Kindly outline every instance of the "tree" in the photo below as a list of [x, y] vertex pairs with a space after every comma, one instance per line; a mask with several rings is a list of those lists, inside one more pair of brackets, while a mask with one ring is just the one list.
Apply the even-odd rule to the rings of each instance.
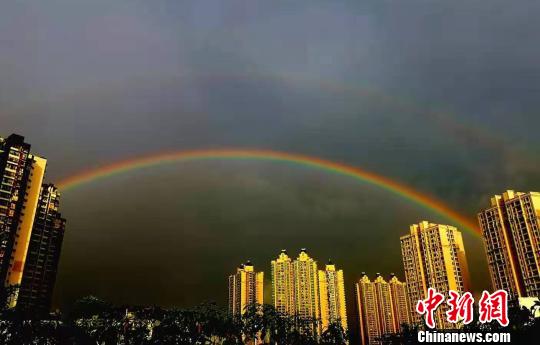
[[240, 318], [242, 322], [242, 332], [244, 336], [244, 341], [250, 342], [251, 341], [255, 342], [263, 339], [262, 331], [264, 327], [264, 309], [262, 305], [258, 304], [252, 304], [246, 306], [242, 316]]
[[347, 333], [343, 328], [340, 323], [334, 322], [329, 324], [326, 330], [322, 333], [321, 338], [321, 344], [328, 345], [343, 345], [347, 344], [348, 337]]

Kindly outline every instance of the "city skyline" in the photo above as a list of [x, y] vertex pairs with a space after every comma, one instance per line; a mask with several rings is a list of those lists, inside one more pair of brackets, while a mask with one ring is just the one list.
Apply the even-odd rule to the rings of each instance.
[[[392, 273], [388, 282], [378, 273], [372, 282], [364, 272], [355, 285], [356, 316], [354, 320], [349, 320], [357, 327], [352, 339], [363, 344], [378, 344], [381, 337], [399, 333], [403, 324], [414, 325], [423, 325], [423, 319], [414, 306], [427, 296], [427, 287], [444, 294], [455, 292], [458, 296], [471, 291], [468, 265], [461, 233], [453, 226], [424, 221], [410, 226], [410, 233], [400, 237], [401, 247], [406, 283], [402, 282]], [[538, 244], [538, 200], [540, 193], [532, 192], [523, 193], [508, 190], [501, 195], [495, 195], [491, 200], [491, 208], [478, 212], [478, 220], [483, 232], [492, 280], [492, 289], [507, 291], [511, 299], [510, 303], [531, 303], [530, 298], [537, 300], [539, 296], [536, 290], [537, 268], [534, 255], [525, 256], [523, 251]], [[306, 248], [302, 248], [297, 259], [292, 260], [284, 248], [277, 258], [271, 261], [272, 293], [271, 303], [279, 314], [293, 316], [305, 320], [317, 320], [318, 334], [327, 329], [329, 322], [339, 322], [345, 331], [351, 326], [347, 321], [343, 271], [337, 271], [331, 259], [319, 274], [318, 285], [312, 278], [318, 267], [316, 261], [309, 256]], [[435, 312], [435, 327], [440, 330], [462, 328], [461, 323], [450, 323], [446, 317], [447, 305], [443, 304]], [[330, 304], [326, 298], [333, 296], [334, 301], [341, 299], [342, 318], [337, 317], [341, 308], [334, 306], [334, 316], [328, 313]], [[333, 293], [328, 289], [331, 274], [334, 286]], [[258, 304], [266, 302], [261, 299]]]
[[[76, 177], [72, 180], [68, 180], [69, 182], [62, 183], [60, 187], [69, 187], [73, 185], [77, 185], [81, 183], [85, 183], [87, 181], [92, 180], [92, 177], [91, 177], [94, 173], [89, 174], [91, 175], [79, 175], [82, 177]], [[102, 176], [113, 175], [115, 170], [120, 171], [122, 171], [126, 169], [122, 168], [123, 163], [122, 165], [116, 166], [113, 165], [110, 173], [102, 172], [101, 171], [97, 173], [98, 177]], [[458, 222], [462, 224], [467, 221], [462, 220], [464, 219], [462, 218], [456, 217], [456, 222]], [[452, 213], [448, 213], [447, 217], [453, 217]], [[443, 213], [445, 209], [441, 207], [440, 211], [439, 212]], [[467, 227], [468, 229], [472, 228], [472, 226], [467, 223]], [[433, 209], [436, 210], [438, 206], [434, 206]], [[139, 165], [143, 168], [144, 164], [145, 163], [141, 164]], [[136, 166], [139, 166], [138, 162]], [[175, 159], [176, 159], [174, 155], [173, 157]], [[244, 152], [248, 152], [250, 151], [246, 151]], [[104, 170], [106, 171], [108, 168]], [[350, 294], [350, 292], [347, 293]], [[78, 182], [81, 181], [83, 182]]]
[[[5, 156], [2, 161], [5, 177], [10, 181], [14, 179], [21, 179], [17, 183], [21, 184], [24, 189], [28, 188], [27, 194], [28, 198], [24, 198], [24, 202], [29, 202], [29, 209], [40, 210], [40, 216], [36, 217], [36, 223], [34, 219], [35, 212], [28, 214], [22, 213], [15, 208], [14, 213], [16, 218], [19, 213], [22, 220], [18, 221], [21, 225], [19, 230], [24, 238], [29, 237], [31, 232], [35, 237], [39, 234], [38, 230], [30, 231], [31, 226], [36, 227], [39, 223], [42, 231], [51, 231], [44, 228], [53, 226], [60, 229], [60, 246], [53, 241], [53, 246], [60, 247], [63, 236], [63, 229], [65, 226], [65, 221], [58, 212], [58, 208], [59, 190], [53, 185], [45, 184], [41, 186], [45, 172], [46, 160], [30, 152], [30, 145], [24, 141], [24, 137], [13, 134], [6, 139], [0, 138], [3, 146], [5, 146], [3, 151]], [[489, 220], [493, 222], [494, 217], [490, 212], [496, 212], [495, 216], [496, 220], [501, 219], [505, 220], [498, 225], [489, 225], [497, 229], [503, 229], [504, 236], [498, 233], [497, 237], [508, 237], [513, 235], [514, 239], [507, 245], [509, 253], [505, 255], [513, 259], [502, 266], [503, 268], [502, 273], [509, 272], [510, 269], [505, 266], [512, 267], [513, 276], [517, 281], [516, 272], [519, 271], [523, 274], [534, 275], [527, 280], [530, 281], [536, 276], [538, 276], [537, 271], [529, 272], [532, 268], [523, 269], [524, 265], [524, 260], [522, 252], [524, 245], [520, 244], [525, 240], [522, 233], [521, 238], [517, 238], [516, 229], [517, 224], [515, 220], [520, 215], [513, 215], [513, 213], [523, 214], [527, 212], [527, 217], [523, 216], [528, 223], [526, 231], [528, 227], [537, 228], [537, 221], [535, 217], [534, 208], [538, 209], [538, 202], [536, 201], [538, 193], [535, 192], [523, 193], [509, 190], [504, 193], [502, 197], [497, 195], [491, 199], [492, 208], [478, 213], [478, 219], [480, 226], [483, 230], [484, 238], [491, 236], [492, 229], [487, 229], [487, 222], [485, 217], [490, 217]], [[436, 227], [436, 229], [444, 227], [443, 233], [453, 234], [447, 235], [450, 242], [455, 242], [457, 247], [457, 252], [451, 255], [456, 255], [456, 260], [459, 265], [464, 278], [454, 278], [455, 282], [449, 281], [449, 288], [459, 290], [469, 290], [470, 284], [468, 276], [469, 272], [468, 265], [465, 258], [465, 251], [462, 237], [460, 232], [454, 227], [446, 225], [432, 224], [426, 221], [422, 221], [419, 225], [411, 225], [411, 233], [414, 237], [431, 232], [430, 228]], [[27, 249], [17, 247], [17, 243], [21, 243], [16, 241], [12, 250], [9, 246], [12, 245], [7, 241], [8, 249], [13, 251], [12, 260], [14, 260], [12, 264], [8, 266], [4, 264], [1, 266], [5, 268], [6, 282], [12, 285], [19, 284], [23, 281], [22, 276], [22, 270], [18, 268], [25, 259]], [[497, 254], [489, 254], [494, 250], [490, 248], [489, 240], [486, 244], [487, 254], [490, 259], [490, 268], [493, 286], [498, 288], [505, 287], [511, 292], [519, 296], [526, 296], [523, 291], [524, 281], [514, 282], [514, 285], [505, 286], [497, 281], [502, 279], [494, 274], [493, 267], [493, 259], [489, 256]], [[409, 259], [419, 255], [423, 256], [428, 254], [408, 255], [404, 255], [410, 251], [415, 252], [411, 246], [413, 244], [406, 245], [407, 242], [411, 235], [401, 236], [402, 250], [402, 255], [405, 265], [405, 275], [411, 275], [408, 270], [405, 258]], [[309, 264], [317, 269], [316, 262], [312, 262], [305, 249], [302, 249], [300, 257], [296, 260], [292, 261], [292, 271], [297, 270], [296, 265], [303, 262], [305, 258]], [[260, 277], [256, 277], [257, 284], [262, 286], [256, 290], [262, 291], [257, 293], [257, 299], [262, 300], [259, 297], [263, 295], [262, 290], [264, 283], [264, 279], [261, 273]], [[30, 254], [37, 250], [41, 244], [41, 238], [36, 237], [34, 241], [38, 247], [33, 248], [31, 244], [28, 250]], [[53, 267], [47, 269], [52, 271], [56, 276], [56, 265], [58, 264], [59, 250], [58, 248], [55, 261], [53, 261]], [[518, 247], [518, 252], [520, 249], [519, 263], [522, 267], [517, 271], [515, 247]], [[534, 279], [532, 281], [533, 286], [528, 291], [528, 296], [532, 296], [536, 294]], [[21, 198], [12, 192], [11, 196], [7, 194], [4, 199], [7, 201], [11, 197], [14, 201]], [[29, 256], [34, 260], [43, 261], [43, 258], [39, 258], [37, 251], [36, 254]], [[425, 246], [432, 246], [431, 240], [428, 240], [422, 237]], [[287, 260], [289, 260], [284, 249], [278, 259], [278, 262], [282, 256]], [[242, 269], [252, 267], [251, 261], [241, 266]], [[537, 237], [527, 240], [535, 246], [537, 242]], [[91, 177], [80, 177], [73, 180], [74, 181], [91, 179]], [[122, 170], [121, 166], [110, 169], [112, 172]], [[49, 211], [55, 212], [51, 221], [48, 216]], [[420, 271], [426, 271], [429, 277], [429, 266]], [[425, 290], [428, 284], [422, 282], [423, 290]], [[367, 173], [360, 172], [357, 174], [366, 174], [365, 179], [369, 180]], [[274, 274], [274, 267], [275, 261], [272, 261], [272, 271]], [[207, 157], [212, 158], [216, 155], [212, 153]], [[17, 172], [18, 167], [22, 167], [21, 173]], [[507, 218], [509, 213], [511, 214], [510, 223]], [[510, 234], [507, 228], [512, 228], [512, 234]], [[511, 291], [518, 288], [516, 286], [520, 287], [518, 292]], [[106, 176], [106, 173], [99, 173], [98, 175]], [[437, 281], [439, 279], [432, 278], [428, 280]], [[23, 159], [23, 164], [19, 163], [19, 159]], [[145, 162], [136, 164], [144, 166]], [[398, 186], [396, 190], [405, 189]], [[22, 243], [31, 242], [24, 239]], [[244, 152], [250, 157], [249, 151]], [[3, 222], [8, 227], [10, 223]], [[505, 256], [499, 253], [498, 257]], [[302, 158], [289, 158], [299, 160]], [[78, 182], [70, 182], [73, 185]], [[172, 158], [177, 159], [175, 154]], [[328, 165], [331, 163], [323, 163], [322, 164]], [[311, 280], [314, 280], [312, 273]], [[194, 154], [197, 159], [198, 154]], [[526, 200], [524, 205], [522, 200]], [[506, 281], [511, 281], [506, 277]], [[456, 218], [457, 222], [461, 219]], [[47, 237], [47, 235], [38, 235]], [[24, 162], [28, 159], [28, 163]], [[89, 176], [95, 175], [91, 173]], [[512, 206], [516, 210], [511, 209]], [[342, 274], [342, 270], [338, 271]], [[315, 294], [319, 294], [317, 290]], [[63, 184], [64, 187], [68, 184]], [[4, 190], [3, 193], [8, 193]], [[521, 208], [517, 209], [518, 205]], [[30, 284], [27, 281], [26, 285]], [[381, 182], [386, 184], [388, 182]], [[18, 156], [20, 151], [20, 157]], [[30, 264], [31, 266], [36, 264]]]
[[[347, 307], [346, 284], [343, 271], [330, 260], [320, 269], [315, 258], [311, 256], [306, 248], [302, 248], [295, 259], [290, 258], [284, 248], [271, 263], [271, 303], [279, 314], [296, 318], [296, 326], [301, 332], [319, 337], [333, 324], [338, 323], [346, 332], [352, 324], [357, 327], [357, 335], [363, 344], [377, 344], [379, 337], [398, 333], [401, 324], [420, 325], [424, 322], [413, 306], [427, 295], [427, 289], [432, 288], [445, 294], [453, 290], [459, 294], [471, 291], [468, 262], [462, 234], [455, 226], [424, 221], [409, 226], [409, 233], [399, 236], [405, 283], [401, 282], [393, 273], [387, 281], [378, 273], [372, 282], [364, 272], [354, 284], [356, 319], [349, 317], [352, 313], [351, 306]], [[50, 310], [66, 222], [59, 211], [60, 193], [56, 185], [44, 183], [47, 160], [34, 154], [24, 137], [13, 134], [4, 139], [0, 136], [1, 207], [2, 245], [2, 277], [5, 291], [15, 288], [6, 298], [6, 306], [24, 311], [47, 314]], [[538, 265], [535, 255], [538, 244], [538, 221], [540, 193], [507, 191], [490, 199], [491, 207], [478, 212], [478, 221], [482, 232], [492, 280], [492, 289], [506, 289], [512, 297], [538, 297]], [[228, 307], [230, 315], [241, 318], [249, 305], [265, 304], [264, 291], [264, 271], [257, 271], [249, 260], [237, 267], [236, 273], [228, 276]], [[437, 329], [454, 329], [462, 326], [447, 322], [445, 316], [448, 306], [443, 303], [434, 314]], [[300, 320], [317, 320], [311, 324]]]
[[[48, 195], [54, 199], [52, 202], [55, 206], [56, 205], [54, 209], [57, 209], [58, 205], [57, 201], [59, 193], [58, 194], [58, 189], [52, 185], [44, 185], [43, 191], [48, 191]], [[42, 181], [44, 173], [44, 169], [46, 162], [45, 160], [38, 157], [34, 155], [29, 155], [29, 157], [39, 164], [40, 164], [41, 168], [41, 173], [36, 177], [41, 181]], [[24, 143], [24, 138], [20, 136], [15, 135], [11, 135], [13, 136], [9, 137], [14, 139], [3, 140], [9, 145], [10, 141], [8, 140], [15, 141], [21, 145], [26, 145], [28, 146], [24, 146], [29, 153], [29, 148], [30, 146], [28, 144]], [[9, 273], [12, 271], [8, 272], [7, 271], [9, 277], [12, 277], [8, 279], [11, 279], [13, 284], [18, 284], [22, 281], [21, 276], [22, 278], [22, 275], [18, 275], [15, 273]], [[457, 234], [459, 234], [458, 243], [460, 249], [463, 253], [460, 257], [463, 256], [463, 259], [459, 259], [464, 261], [464, 250], [463, 241], [461, 238], [461, 235], [458, 231]], [[422, 229], [433, 225], [431, 225], [424, 221], [420, 223], [420, 228], [418, 229]], [[509, 193], [514, 193], [511, 191], [504, 193], [504, 196], [505, 200], [510, 198]], [[467, 264], [464, 268], [464, 270], [467, 274], [468, 270]], [[38, 208], [50, 208], [46, 205], [42, 206]], [[116, 170], [121, 170], [121, 168], [120, 167], [116, 168], [116, 166], [113, 171]], [[64, 222], [66, 221], [60, 218], [59, 219], [60, 223]], [[303, 255], [307, 255], [304, 249], [300, 252], [305, 254]], [[262, 283], [264, 285], [263, 279], [262, 278], [258, 278]], [[466, 284], [468, 289], [469, 284], [468, 279], [465, 280], [467, 280]], [[523, 193], [519, 193], [516, 195], [521, 196], [522, 194]], [[37, 206], [37, 199], [34, 198], [36, 204]], [[77, 182], [71, 182], [71, 184], [75, 184]], [[482, 218], [479, 218], [480, 222], [482, 222]], [[286, 251], [281, 253], [286, 255]], [[450, 227], [451, 229], [455, 229], [454, 227]], [[33, 194], [37, 196], [36, 192]], [[19, 256], [23, 255], [24, 254], [19, 254]], [[515, 194], [511, 194], [512, 197]], [[66, 225], [60, 225], [62, 227]], [[53, 269], [53, 272], [55, 272], [55, 269]], [[34, 188], [34, 192], [36, 189], [37, 188]], [[316, 267], [316, 264], [313, 266]], [[212, 157], [213, 153], [212, 155], [209, 157]], [[87, 178], [83, 178], [83, 180], [85, 179]], [[412, 228], [414, 225], [410, 227]], [[297, 261], [293, 261], [293, 263], [295, 262]], [[294, 264], [292, 267], [294, 268]], [[248, 266], [251, 265], [250, 263]], [[492, 203], [494, 202], [493, 200]], [[414, 230], [417, 231], [419, 230]], [[403, 242], [403, 237], [402, 240]]]

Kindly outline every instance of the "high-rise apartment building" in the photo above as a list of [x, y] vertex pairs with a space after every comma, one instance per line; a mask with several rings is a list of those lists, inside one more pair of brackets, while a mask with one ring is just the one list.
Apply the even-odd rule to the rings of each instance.
[[46, 160], [31, 153], [29, 144], [25, 142], [22, 136], [12, 134], [6, 139], [0, 138], [0, 274], [2, 294], [2, 303], [5, 303], [5, 307], [16, 308], [34, 313], [49, 312], [65, 227], [65, 221], [59, 213], [59, 194], [57, 188], [52, 185], [43, 185], [46, 164]]
[[320, 307], [321, 327], [323, 332], [331, 323], [339, 323], [344, 330], [348, 330], [347, 322], [345, 294], [343, 270], [337, 270], [334, 264], [330, 260], [324, 270], [319, 270], [319, 293], [320, 299], [319, 303]]
[[388, 283], [379, 273], [372, 282], [364, 272], [362, 276], [355, 285], [355, 290], [359, 328], [360, 332], [361, 344], [381, 344], [381, 338], [385, 335], [398, 333], [402, 323], [407, 323], [409, 310], [408, 305], [405, 284], [401, 282], [394, 275]]
[[233, 315], [237, 316], [243, 314], [247, 306], [255, 304], [263, 304], [263, 296], [264, 272], [256, 272], [252, 263], [249, 260], [248, 262], [239, 266], [236, 273], [229, 276], [229, 312]]
[[493, 288], [506, 290], [513, 297], [540, 297], [540, 192], [529, 192], [525, 193], [509, 190], [500, 195], [496, 195], [491, 198], [491, 206], [477, 214], [479, 223], [482, 230]]
[[[272, 296], [273, 303], [277, 311], [284, 314], [295, 317], [299, 320], [299, 327], [306, 332], [313, 332], [314, 335], [320, 334], [322, 330], [321, 320], [321, 309], [320, 302], [322, 298], [319, 291], [319, 282], [323, 277], [319, 275], [316, 261], [308, 255], [306, 249], [302, 249], [297, 258], [293, 260], [288, 256], [285, 250], [280, 253], [279, 257], [271, 262], [272, 270]], [[336, 272], [334, 268], [328, 268], [328, 272], [325, 271], [325, 283], [324, 287], [325, 291], [324, 306], [326, 314], [330, 321], [330, 313], [328, 308], [335, 308], [335, 315], [345, 312], [345, 308], [342, 308], [341, 296], [332, 296], [332, 301], [330, 300], [329, 291], [334, 295], [335, 293], [340, 294], [340, 284], [342, 284], [342, 273]], [[328, 280], [326, 280], [327, 273]]]
[[59, 204], [60, 194], [58, 190], [54, 185], [49, 184], [42, 186], [30, 239], [23, 275], [18, 297], [17, 304], [18, 308], [34, 312], [48, 312], [51, 305], [52, 295], [56, 279], [57, 270], [65, 228], [65, 219], [62, 218], [59, 209]]
[[286, 250], [282, 250], [277, 259], [271, 261], [272, 296], [272, 302], [277, 312], [286, 315], [295, 315], [294, 290], [293, 267], [291, 258], [287, 254]]
[[[423, 324], [420, 315], [414, 310], [418, 301], [426, 298], [428, 288], [432, 287], [447, 296], [449, 290], [463, 293], [469, 290], [469, 272], [461, 233], [454, 227], [447, 225], [435, 224], [425, 221], [410, 226], [410, 233], [401, 237], [401, 249], [409, 298], [410, 318], [412, 323]], [[460, 327], [459, 325], [448, 323], [445, 316], [448, 306], [444, 303], [437, 309], [436, 318], [437, 327], [441, 329]]]
[[311, 320], [316, 320], [320, 319], [318, 281], [318, 273], [316, 261], [308, 255], [306, 249], [302, 249], [297, 259], [293, 261], [293, 276], [294, 298], [295, 311], [294, 315], [302, 319]]
[[410, 309], [408, 297], [407, 288], [405, 283], [400, 281], [393, 273], [389, 281], [390, 290], [392, 301], [392, 306], [393, 320], [395, 329], [399, 331], [401, 329], [401, 325], [406, 324], [410, 324]]
[[0, 276], [1, 284], [4, 294], [4, 302], [10, 307], [15, 307], [17, 300], [18, 288], [22, 282], [23, 272], [42, 183], [46, 165], [46, 160], [30, 153], [30, 144], [24, 142], [24, 138], [18, 135], [13, 134], [5, 139], [0, 138]]
[[379, 325], [379, 317], [378, 312], [379, 308], [374, 285], [364, 272], [362, 276], [355, 285], [355, 293], [360, 335], [361, 344], [365, 345], [368, 344], [377, 344], [379, 343], [377, 339], [382, 335]]

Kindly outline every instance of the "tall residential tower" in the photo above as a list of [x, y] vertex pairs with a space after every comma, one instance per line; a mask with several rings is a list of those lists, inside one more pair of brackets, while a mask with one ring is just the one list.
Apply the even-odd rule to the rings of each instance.
[[302, 249], [298, 256], [293, 262], [283, 249], [279, 257], [271, 262], [272, 270], [272, 302], [278, 312], [297, 318], [300, 322], [299, 327], [303, 331], [319, 335], [327, 328], [330, 323], [339, 322], [343, 329], [347, 329], [347, 322], [345, 300], [343, 270], [336, 270], [335, 264], [329, 263], [324, 270], [318, 271], [316, 261], [309, 256], [306, 249]]
[[233, 315], [237, 316], [243, 314], [247, 306], [255, 304], [263, 304], [263, 294], [264, 272], [256, 272], [252, 263], [249, 260], [247, 263], [240, 265], [235, 274], [229, 276], [229, 312]]
[[323, 332], [332, 323], [339, 323], [344, 330], [348, 330], [347, 320], [344, 281], [343, 270], [337, 270], [334, 264], [330, 260], [324, 270], [319, 270], [319, 293], [320, 299], [319, 303], [320, 307], [321, 326]]
[[[414, 309], [418, 301], [426, 297], [428, 288], [432, 287], [441, 293], [447, 295], [449, 290], [463, 293], [469, 290], [469, 272], [461, 233], [454, 227], [447, 225], [435, 224], [425, 221], [410, 226], [410, 233], [401, 237], [401, 245], [403, 262], [409, 298], [410, 318], [413, 323], [422, 324], [421, 317]], [[445, 316], [447, 305], [442, 304], [437, 310], [436, 317], [437, 327], [442, 329], [458, 327], [454, 324], [448, 323]]]
[[286, 250], [282, 250], [277, 259], [271, 261], [272, 296], [272, 303], [276, 310], [278, 312], [285, 315], [295, 315], [294, 292], [294, 285], [292, 259], [287, 254]]
[[513, 297], [540, 297], [540, 192], [516, 192], [509, 190], [500, 195], [496, 195], [491, 198], [491, 205], [477, 215], [482, 230], [493, 288], [506, 290]]
[[0, 138], [0, 272], [2, 300], [6, 307], [19, 309], [34, 313], [47, 313], [50, 308], [65, 226], [65, 221], [59, 213], [59, 193], [55, 186], [42, 184], [45, 172], [46, 160], [31, 153], [30, 148], [22, 136], [12, 134], [6, 139]]
[[378, 274], [372, 282], [364, 272], [363, 275], [355, 285], [356, 302], [361, 344], [381, 344], [380, 338], [385, 335], [398, 333], [402, 323], [408, 323], [408, 318], [409, 310], [405, 285], [392, 275], [390, 282], [385, 281], [383, 277]]
[[19, 292], [17, 304], [19, 308], [34, 312], [48, 312], [51, 305], [52, 295], [55, 284], [57, 271], [65, 229], [65, 221], [59, 212], [59, 204], [60, 194], [57, 188], [51, 184], [47, 184], [42, 186], [35, 218], [30, 239], [23, 276]]
[[401, 325], [406, 324], [410, 324], [410, 309], [406, 284], [402, 282], [392, 273], [389, 282], [390, 289], [392, 301], [392, 305], [393, 321], [395, 329], [399, 331], [401, 329]]
[[293, 261], [293, 276], [294, 298], [295, 311], [294, 315], [302, 319], [310, 319], [317, 320], [320, 318], [319, 299], [319, 285], [317, 265], [316, 261], [308, 255], [306, 249], [302, 249], [297, 259]]
[[12, 134], [6, 139], [0, 138], [0, 278], [4, 295], [4, 302], [10, 307], [14, 307], [17, 302], [18, 289], [21, 283], [29, 244], [46, 165], [46, 160], [30, 153], [30, 145], [24, 142], [24, 138], [18, 135]]

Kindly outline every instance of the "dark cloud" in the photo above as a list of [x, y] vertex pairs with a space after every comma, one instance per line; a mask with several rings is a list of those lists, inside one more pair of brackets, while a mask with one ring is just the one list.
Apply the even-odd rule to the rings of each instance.
[[[399, 237], [408, 230], [408, 224], [423, 218], [445, 220], [426, 209], [411, 205], [398, 196], [380, 192], [379, 188], [331, 174], [283, 164], [239, 161], [223, 161], [173, 164], [116, 177], [64, 193], [64, 212], [70, 221], [70, 231], [66, 237], [57, 294], [59, 304], [92, 292], [119, 301], [186, 305], [207, 299], [226, 300], [225, 277], [241, 262], [251, 258], [259, 268], [268, 272], [271, 259], [284, 247], [295, 257], [299, 249], [305, 246], [322, 265], [329, 257], [344, 268], [350, 285], [360, 272], [401, 272]], [[478, 251], [480, 240], [470, 237], [468, 243], [473, 252]]]
[[[45, 3], [21, 1], [0, 5], [0, 130], [3, 136], [15, 131], [25, 135], [36, 151], [49, 158], [48, 180], [56, 181], [77, 171], [120, 159], [158, 151], [216, 147], [256, 147], [309, 154], [357, 165], [405, 183], [425, 193], [436, 196], [470, 217], [487, 202], [490, 195], [508, 188], [538, 190], [538, 101], [540, 48], [537, 42], [539, 4], [534, 1], [474, 1], [280, 2], [229, 1], [225, 2], [131, 1], [82, 1], [52, 0]], [[330, 256], [346, 268], [349, 285], [360, 271], [400, 271], [398, 236], [407, 231], [408, 224], [425, 218], [448, 222], [381, 190], [302, 169], [246, 163], [212, 163], [208, 165], [178, 166], [125, 174], [67, 192], [62, 207], [69, 223], [56, 298], [59, 304], [91, 292], [113, 299], [186, 305], [206, 298], [224, 301], [226, 275], [249, 256], [268, 271], [268, 261], [284, 246], [292, 251], [307, 245], [321, 262]], [[469, 257], [478, 287], [484, 287], [487, 274], [480, 241], [466, 234]]]

